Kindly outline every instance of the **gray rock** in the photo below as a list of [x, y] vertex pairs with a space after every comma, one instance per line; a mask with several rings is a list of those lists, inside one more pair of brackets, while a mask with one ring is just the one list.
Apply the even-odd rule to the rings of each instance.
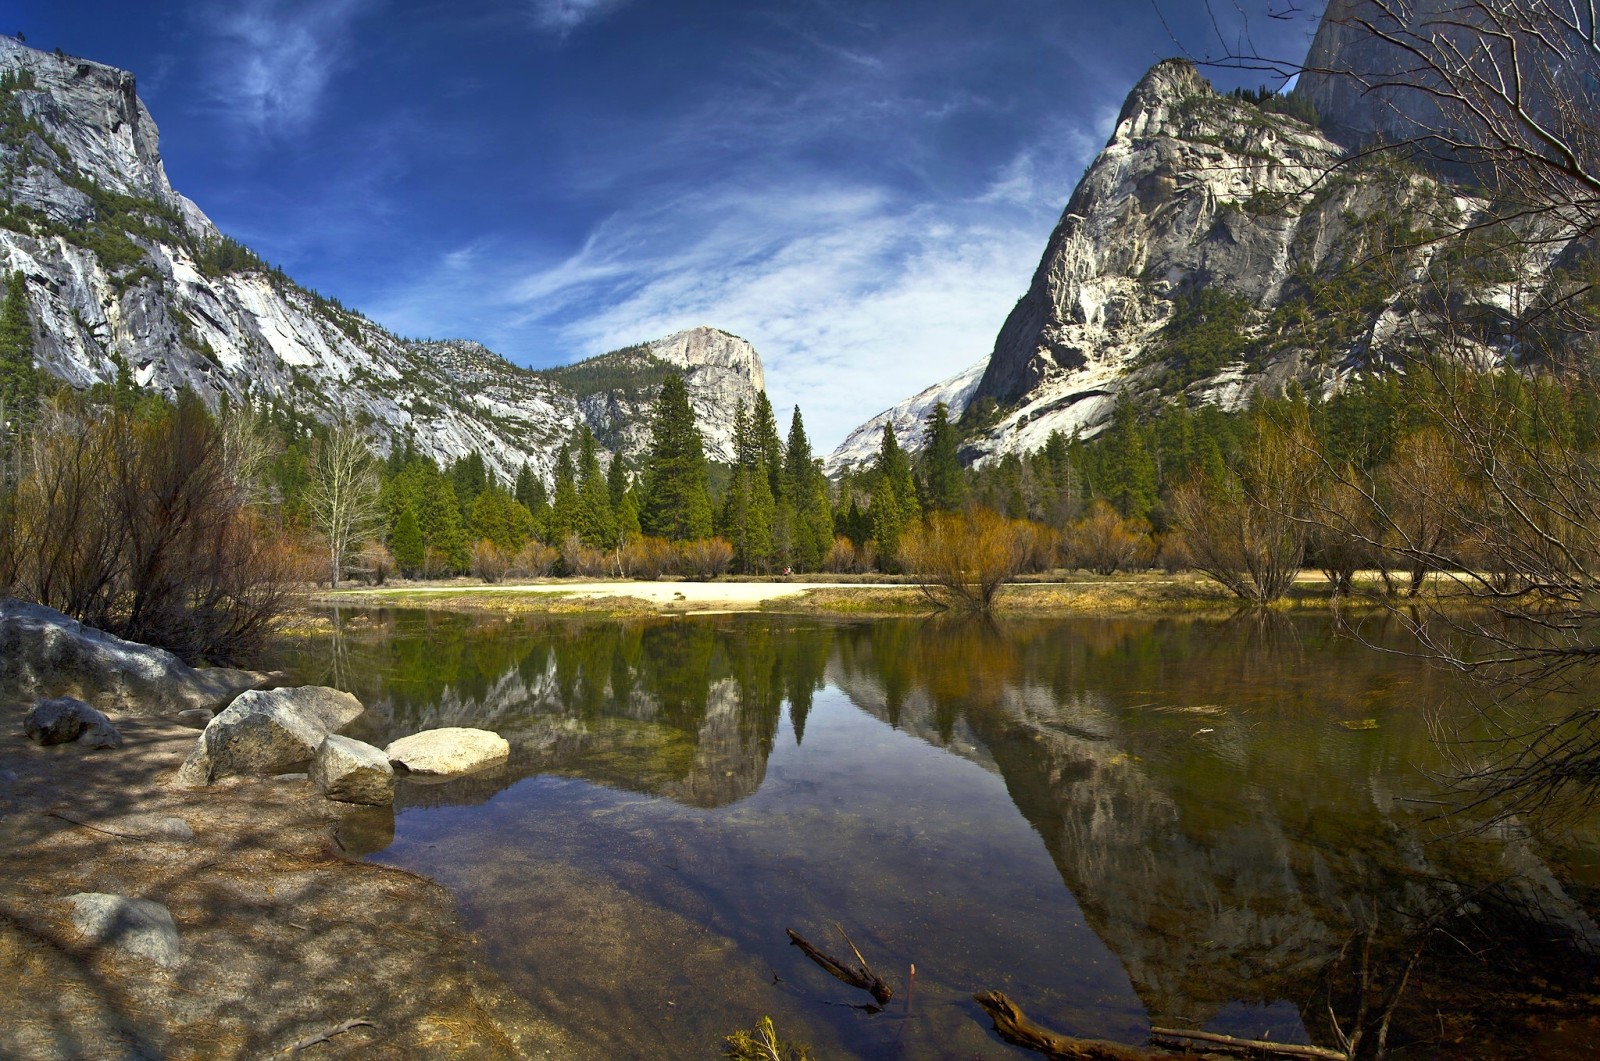
[[194, 840], [193, 830], [183, 818], [171, 815], [147, 814], [133, 814], [115, 817], [94, 823], [111, 832], [143, 839], [176, 843], [185, 843]]
[[74, 621], [58, 611], [8, 597], [0, 599], [0, 699], [29, 700], [65, 696], [76, 697], [103, 711], [142, 716], [172, 714], [185, 709], [219, 710], [242, 691], [265, 683], [267, 676], [246, 671], [191, 668], [169, 652], [124, 640]]
[[122, 736], [106, 716], [82, 701], [71, 697], [62, 697], [37, 702], [24, 719], [25, 734], [31, 739], [43, 745], [76, 742], [92, 748], [113, 748], [121, 746]]
[[177, 713], [178, 720], [184, 724], [192, 726], [197, 729], [202, 728], [214, 717], [214, 713], [206, 709], [188, 709]]
[[357, 718], [364, 711], [359, 701], [349, 694], [320, 686], [245, 692], [206, 726], [178, 775], [178, 783], [192, 788], [228, 776], [272, 776], [291, 771], [310, 763], [326, 736]]
[[93, 709], [82, 701], [71, 697], [61, 697], [40, 701], [31, 708], [24, 719], [24, 733], [31, 740], [42, 745], [50, 745], [74, 742], [83, 730], [83, 718], [80, 711]]
[[178, 965], [181, 957], [179, 934], [169, 910], [158, 902], [104, 893], [79, 893], [67, 897], [75, 907], [72, 917], [73, 926], [91, 940], [168, 968]]
[[509, 757], [509, 744], [505, 739], [489, 731], [458, 727], [448, 727], [422, 732], [394, 741], [384, 751], [394, 766], [422, 779], [455, 777], [505, 762]]
[[325, 797], [340, 802], [370, 806], [384, 806], [392, 804], [394, 796], [394, 770], [386, 754], [374, 746], [340, 735], [329, 735], [321, 745], [311, 767], [310, 778]]

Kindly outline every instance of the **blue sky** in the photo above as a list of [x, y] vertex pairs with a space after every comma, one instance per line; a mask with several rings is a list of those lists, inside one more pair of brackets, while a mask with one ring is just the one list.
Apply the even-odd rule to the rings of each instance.
[[[1315, 25], [1307, 16], [1268, 18], [1267, 0], [1216, 0], [1140, 0], [334, 0], [0, 0], [0, 31], [132, 70], [159, 126], [170, 179], [226, 230], [308, 285], [407, 336], [475, 338], [518, 364], [547, 367], [703, 323], [744, 335], [762, 353], [774, 405], [800, 404], [819, 453], [878, 410], [981, 359], [1028, 280], [1078, 177], [1105, 139], [1124, 96], [1145, 68], [1183, 48], [1202, 58], [1236, 44], [1246, 15], [1258, 50], [1299, 58]], [[1211, 72], [1220, 87], [1261, 80]]]

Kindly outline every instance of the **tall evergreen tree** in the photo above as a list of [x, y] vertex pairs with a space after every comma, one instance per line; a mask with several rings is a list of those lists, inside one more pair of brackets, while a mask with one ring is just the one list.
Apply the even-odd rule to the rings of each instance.
[[876, 481], [873, 490], [870, 516], [873, 536], [878, 545], [880, 569], [891, 570], [897, 566], [900, 539], [905, 530], [920, 514], [910, 460], [898, 445], [892, 424], [886, 423], [875, 469]]
[[397, 566], [408, 577], [414, 576], [423, 569], [425, 561], [425, 548], [420, 523], [415, 509], [408, 504], [402, 509], [390, 538], [390, 548]]
[[950, 423], [948, 407], [944, 402], [938, 402], [927, 431], [925, 448], [922, 455], [923, 492], [929, 508], [939, 511], [953, 511], [961, 507], [965, 499], [965, 483], [958, 457], [959, 440], [954, 426]]
[[711, 534], [712, 525], [708, 470], [702, 442], [682, 377], [672, 372], [663, 383], [652, 425], [652, 440], [645, 480], [641, 525], [646, 533], [675, 540], [702, 538]]
[[784, 449], [778, 433], [773, 409], [764, 391], [758, 391], [752, 413], [750, 427], [755, 444], [759, 451], [759, 460], [762, 468], [768, 477], [768, 489], [776, 502], [784, 497], [782, 477], [784, 457]]
[[471, 561], [459, 503], [451, 479], [441, 474], [430, 476], [429, 487], [422, 511], [418, 513], [427, 549], [444, 569], [453, 572], [464, 572]]
[[1146, 432], [1138, 422], [1136, 411], [1131, 401], [1124, 397], [1119, 399], [1115, 408], [1110, 446], [1101, 449], [1104, 458], [1096, 491], [1127, 518], [1144, 519], [1149, 517], [1156, 501], [1157, 468], [1146, 439]]
[[547, 528], [548, 542], [559, 549], [570, 535], [581, 534], [581, 498], [578, 490], [577, 477], [569, 444], [563, 444], [557, 456], [555, 472], [555, 486]]
[[625, 544], [641, 534], [636, 496], [631, 488], [630, 477], [621, 454], [616, 454], [612, 458], [607, 470], [607, 493], [616, 530], [617, 544]]
[[586, 424], [580, 429], [578, 466], [579, 518], [579, 534], [586, 545], [597, 548], [609, 548], [615, 546], [617, 536], [615, 518], [611, 503], [609, 486], [599, 460], [596, 439]]
[[831, 546], [833, 535], [833, 523], [825, 476], [814, 458], [799, 407], [794, 406], [784, 455], [784, 492], [792, 501], [794, 525], [793, 540], [793, 565], [802, 570], [812, 571], [819, 569]]

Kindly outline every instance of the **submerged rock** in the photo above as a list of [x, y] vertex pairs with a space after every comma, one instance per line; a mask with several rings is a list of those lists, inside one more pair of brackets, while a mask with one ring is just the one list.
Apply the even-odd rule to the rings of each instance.
[[123, 738], [107, 716], [81, 700], [69, 696], [39, 701], [30, 710], [24, 720], [24, 730], [29, 739], [43, 745], [77, 742], [92, 748], [115, 748], [121, 745]]
[[392, 804], [394, 796], [394, 770], [385, 752], [371, 745], [338, 735], [330, 735], [323, 742], [311, 766], [310, 778], [325, 797], [340, 802], [371, 806], [386, 806]]
[[170, 911], [163, 905], [154, 901], [104, 893], [79, 893], [67, 897], [75, 907], [72, 917], [73, 926], [89, 939], [168, 968], [177, 965], [181, 957], [179, 935]]
[[13, 598], [0, 598], [0, 699], [31, 700], [46, 697], [74, 696], [101, 710], [142, 716], [171, 714], [190, 709], [219, 710], [244, 690], [260, 687], [271, 679], [265, 674], [224, 668], [196, 670], [165, 650], [131, 642], [84, 625], [55, 610]]
[[454, 777], [486, 768], [507, 761], [510, 750], [508, 742], [497, 734], [483, 730], [459, 727], [447, 727], [423, 732], [396, 740], [385, 749], [385, 753], [393, 764], [419, 779]]
[[198, 787], [225, 776], [252, 776], [269, 777], [301, 768], [312, 760], [326, 737], [358, 717], [365, 709], [353, 695], [321, 686], [245, 692], [205, 727], [178, 775], [179, 784]]

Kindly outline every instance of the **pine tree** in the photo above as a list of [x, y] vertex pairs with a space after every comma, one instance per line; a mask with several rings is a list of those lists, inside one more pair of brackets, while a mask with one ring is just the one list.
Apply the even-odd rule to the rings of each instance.
[[801, 570], [813, 571], [819, 569], [832, 544], [834, 526], [826, 478], [812, 453], [799, 407], [793, 410], [784, 456], [784, 493], [792, 510], [792, 565]]
[[897, 565], [900, 539], [906, 529], [920, 517], [920, 507], [917, 500], [915, 482], [909, 459], [899, 447], [892, 424], [886, 424], [874, 472], [876, 481], [873, 489], [870, 515], [872, 534], [878, 545], [880, 569], [893, 570]]
[[38, 376], [34, 366], [34, 343], [24, 273], [17, 271], [7, 276], [5, 298], [0, 310], [0, 407], [8, 418], [25, 416], [38, 394]]
[[513, 535], [509, 509], [512, 499], [498, 488], [490, 488], [481, 492], [472, 502], [469, 538], [473, 542], [486, 540], [499, 547], [509, 549], [513, 544]]
[[562, 547], [569, 536], [579, 533], [581, 522], [581, 502], [570, 447], [564, 443], [557, 455], [555, 474], [555, 488], [547, 528], [547, 541], [558, 548]]
[[1156, 503], [1157, 469], [1132, 402], [1122, 397], [1116, 404], [1110, 446], [1101, 450], [1105, 457], [1097, 492], [1108, 501], [1125, 517], [1133, 519], [1147, 519]]
[[514, 498], [532, 513], [548, 503], [546, 492], [543, 482], [533, 471], [529, 463], [524, 461], [518, 472], [513, 491]]
[[784, 498], [783, 477], [784, 449], [777, 430], [774, 412], [765, 392], [759, 390], [751, 417], [750, 428], [761, 467], [768, 477], [768, 488], [775, 502]]
[[639, 516], [634, 494], [630, 487], [630, 478], [621, 454], [616, 454], [612, 458], [607, 470], [607, 493], [616, 530], [617, 544], [624, 544], [640, 536]]
[[703, 538], [711, 533], [712, 523], [708, 481], [708, 468], [701, 439], [682, 377], [674, 372], [663, 383], [652, 426], [652, 443], [646, 475], [641, 523], [645, 533], [675, 540]]
[[579, 517], [579, 534], [585, 545], [597, 548], [615, 547], [617, 536], [615, 519], [611, 504], [609, 486], [599, 461], [596, 440], [591, 430], [586, 425], [580, 430], [578, 467]]
[[390, 537], [390, 548], [397, 566], [407, 576], [413, 576], [423, 568], [425, 560], [425, 548], [420, 523], [414, 507], [406, 505], [401, 511]]
[[949, 420], [948, 408], [944, 402], [938, 402], [927, 431], [926, 446], [922, 455], [923, 492], [930, 509], [941, 511], [953, 511], [961, 507], [965, 499], [965, 484], [958, 456], [958, 438], [956, 430]]
[[451, 479], [440, 473], [431, 477], [423, 509], [419, 515], [426, 548], [447, 571], [464, 572], [471, 562], [459, 504]]

